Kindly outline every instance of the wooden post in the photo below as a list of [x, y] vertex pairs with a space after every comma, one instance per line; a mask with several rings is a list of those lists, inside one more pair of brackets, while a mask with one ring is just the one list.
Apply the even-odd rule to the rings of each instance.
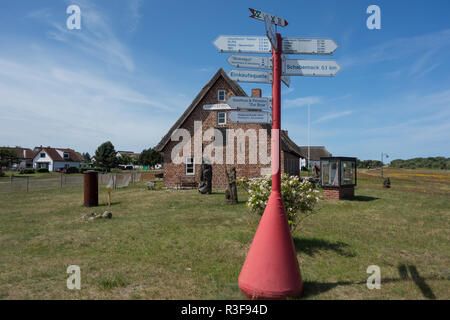
[[63, 186], [63, 174], [64, 173], [60, 172], [60, 186], [61, 190]]
[[29, 190], [29, 178], [27, 175], [26, 180], [26, 192], [30, 191]]
[[12, 185], [13, 181], [13, 175], [11, 172], [10, 179], [10, 185]]

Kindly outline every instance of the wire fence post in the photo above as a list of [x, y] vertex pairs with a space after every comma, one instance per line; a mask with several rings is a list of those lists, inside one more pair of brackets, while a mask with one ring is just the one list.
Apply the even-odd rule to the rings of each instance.
[[63, 186], [63, 174], [64, 173], [60, 172], [60, 186], [61, 190]]
[[11, 172], [10, 179], [10, 184], [12, 187], [13, 181], [13, 175]]
[[30, 191], [29, 190], [29, 178], [27, 175], [26, 180], [26, 192]]

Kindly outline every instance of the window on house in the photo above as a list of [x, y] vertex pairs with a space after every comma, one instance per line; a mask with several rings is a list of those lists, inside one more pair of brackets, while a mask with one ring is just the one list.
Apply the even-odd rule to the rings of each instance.
[[69, 159], [69, 153], [68, 152], [64, 152], [64, 159]]
[[224, 90], [218, 90], [218, 101], [226, 101], [226, 91]]
[[186, 160], [186, 175], [194, 175], [194, 158], [192, 157], [187, 157]]
[[46, 154], [44, 153], [40, 153], [40, 157], [43, 158], [47, 157], [46, 156]]
[[226, 123], [226, 113], [224, 112], [218, 112], [217, 115], [217, 123], [220, 125], [225, 125]]

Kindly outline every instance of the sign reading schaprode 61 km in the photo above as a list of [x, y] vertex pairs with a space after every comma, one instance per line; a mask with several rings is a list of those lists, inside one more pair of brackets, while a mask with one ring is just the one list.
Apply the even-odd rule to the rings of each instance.
[[240, 82], [245, 82], [266, 83], [272, 83], [273, 79], [273, 77], [272, 72], [266, 71], [251, 71], [231, 70], [228, 74], [228, 75], [232, 80]]
[[331, 39], [317, 39], [295, 38], [282, 38], [282, 52], [286, 54], [318, 54], [329, 55], [333, 53], [338, 47], [336, 43]]
[[283, 75], [302, 76], [335, 76], [340, 69], [340, 67], [335, 60], [309, 60], [291, 59], [283, 60], [283, 65], [282, 67], [283, 71]]
[[272, 53], [272, 48], [269, 40], [267, 37], [251, 36], [225, 36], [221, 35], [213, 43], [217, 48], [221, 52], [233, 52], [256, 53]]

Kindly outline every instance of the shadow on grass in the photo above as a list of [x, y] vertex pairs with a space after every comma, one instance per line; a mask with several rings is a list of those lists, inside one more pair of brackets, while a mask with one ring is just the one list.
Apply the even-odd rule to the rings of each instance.
[[[421, 276], [414, 265], [407, 266], [403, 264], [398, 266], [398, 270], [400, 278], [381, 278], [381, 286], [384, 283], [392, 283], [406, 281], [413, 281], [421, 292], [424, 297], [433, 300], [437, 298], [431, 288], [424, 280], [450, 280], [441, 277], [433, 276], [425, 278]], [[315, 296], [333, 289], [339, 286], [360, 285], [365, 285], [367, 281], [343, 281], [331, 283], [327, 283], [314, 281], [304, 281], [303, 284], [304, 292], [303, 290], [302, 298], [306, 298], [311, 296]]]
[[296, 251], [300, 253], [304, 253], [310, 256], [314, 256], [314, 254], [322, 250], [326, 250], [333, 251], [342, 256], [349, 257], [354, 257], [356, 256], [354, 252], [352, 252], [351, 247], [347, 244], [343, 242], [337, 241], [339, 242], [331, 242], [326, 240], [314, 238], [308, 239], [295, 237], [293, 238]]
[[380, 199], [380, 198], [368, 196], [357, 195], [359, 196], [355, 196], [352, 198], [346, 198], [342, 200], [352, 201], [356, 201], [365, 202], [372, 201]]

